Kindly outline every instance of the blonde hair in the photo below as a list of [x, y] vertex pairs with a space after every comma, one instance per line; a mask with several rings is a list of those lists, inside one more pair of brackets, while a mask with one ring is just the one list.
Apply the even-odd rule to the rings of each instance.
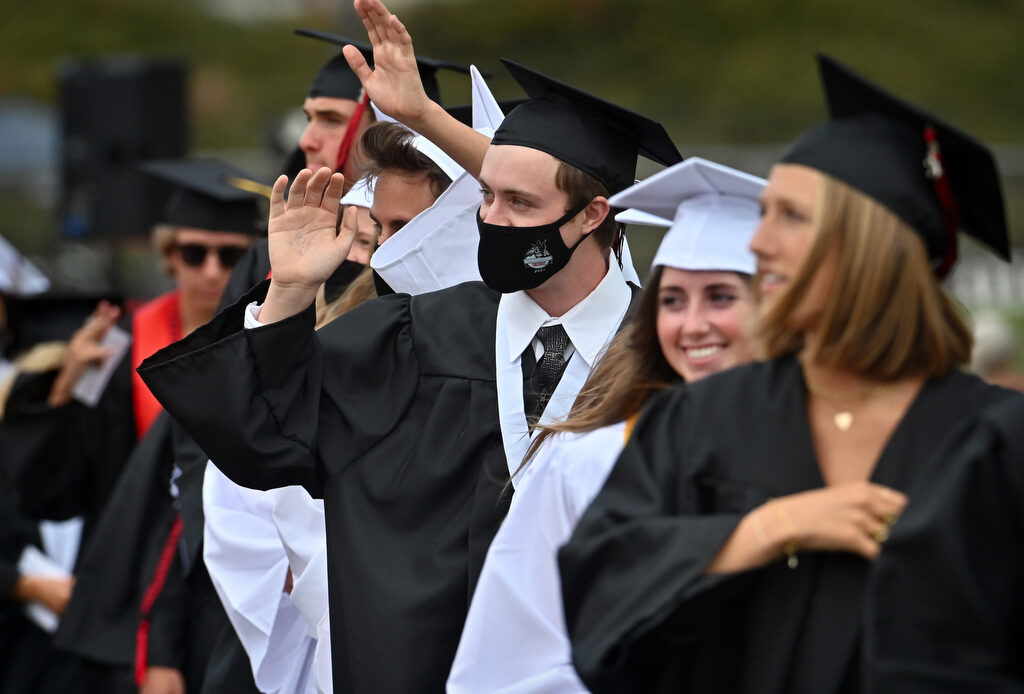
[[165, 275], [173, 276], [173, 270], [170, 261], [170, 257], [175, 246], [178, 227], [174, 225], [164, 224], [158, 224], [153, 227], [151, 234], [151, 242], [152, 246], [159, 256], [161, 270]]
[[370, 300], [377, 297], [372, 270], [368, 265], [335, 300], [329, 303], [325, 302], [324, 288], [322, 284], [318, 290], [316, 300], [316, 328], [319, 329], [345, 313]]
[[[821, 183], [813, 226], [813, 238], [807, 259], [778, 299], [762, 311], [755, 332], [768, 359], [804, 350], [806, 333], [813, 329], [818, 338], [806, 357], [821, 365], [847, 370], [869, 378], [888, 381], [911, 375], [940, 376], [970, 360], [972, 335], [954, 304], [934, 276], [923, 241], [908, 225], [873, 199], [820, 172]], [[836, 270], [819, 314], [801, 319], [799, 309], [807, 297], [818, 268], [835, 254]]]

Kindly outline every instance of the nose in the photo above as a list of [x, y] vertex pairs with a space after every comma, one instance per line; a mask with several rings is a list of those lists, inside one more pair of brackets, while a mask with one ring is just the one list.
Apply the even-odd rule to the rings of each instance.
[[299, 147], [304, 152], [316, 152], [319, 148], [319, 138], [316, 137], [314, 122], [310, 121], [304, 130], [299, 140]]
[[749, 247], [750, 251], [760, 258], [770, 257], [774, 246], [772, 225], [768, 214], [763, 215], [755, 232], [749, 243]]
[[694, 301], [687, 307], [682, 328], [684, 335], [691, 337], [705, 335], [708, 331], [708, 324], [705, 307], [702, 301]]
[[215, 249], [211, 249], [207, 251], [202, 267], [202, 271], [205, 276], [212, 277], [218, 276], [230, 271], [221, 264], [220, 259]]
[[499, 211], [499, 206], [491, 202], [483, 201], [479, 213], [483, 222], [490, 224], [505, 226], [507, 221], [503, 215]]

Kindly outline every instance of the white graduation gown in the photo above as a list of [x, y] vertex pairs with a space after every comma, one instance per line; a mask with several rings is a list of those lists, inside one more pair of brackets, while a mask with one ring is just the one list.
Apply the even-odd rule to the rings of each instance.
[[571, 648], [563, 612], [556, 551], [569, 539], [578, 520], [603, 485], [624, 445], [625, 422], [582, 434], [559, 434], [547, 441], [529, 468], [524, 472], [506, 518], [491, 545], [473, 598], [447, 685], [448, 694], [575, 694], [588, 692], [572, 667]]

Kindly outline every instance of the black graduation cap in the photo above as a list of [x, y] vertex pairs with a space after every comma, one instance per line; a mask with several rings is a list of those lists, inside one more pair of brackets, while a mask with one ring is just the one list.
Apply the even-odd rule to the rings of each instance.
[[91, 294], [72, 294], [56, 292], [36, 296], [7, 298], [8, 326], [13, 334], [12, 353], [24, 351], [41, 342], [56, 340], [68, 340], [93, 312], [100, 301], [105, 300], [115, 305], [123, 305], [123, 297], [113, 292], [103, 292]]
[[[323, 96], [358, 100], [361, 89], [361, 84], [358, 78], [351, 70], [343, 54], [339, 53], [326, 63], [316, 75], [310, 87], [308, 97], [313, 98]], [[436, 77], [437, 70], [444, 69], [469, 74], [469, 67], [456, 63], [417, 56], [416, 60], [422, 82], [428, 97], [441, 104], [440, 90]], [[308, 29], [295, 29], [295, 34], [334, 44], [340, 47], [352, 45], [358, 49], [371, 67], [373, 66], [373, 50], [370, 45], [326, 32]]]
[[145, 172], [173, 185], [174, 188], [161, 219], [166, 224], [209, 230], [254, 234], [259, 231], [264, 217], [259, 202], [269, 196], [269, 187], [223, 161], [215, 159], [171, 159], [146, 162], [139, 166]]
[[832, 176], [869, 196], [897, 215], [924, 239], [930, 258], [939, 268], [940, 275], [948, 271], [955, 259], [957, 227], [985, 244], [1007, 261], [1011, 258], [999, 175], [992, 153], [983, 143], [873, 84], [830, 57], [819, 54], [818, 63], [831, 120], [803, 134], [781, 158], [782, 162], [802, 164]]
[[[461, 122], [466, 125], [472, 126], [472, 104], [447, 107], [445, 109], [449, 114]], [[517, 107], [527, 101], [527, 99], [522, 98], [512, 99], [498, 101], [498, 105], [506, 116]]]
[[611, 194], [633, 185], [638, 154], [667, 166], [682, 161], [682, 157], [662, 126], [653, 120], [514, 62], [503, 58], [502, 62], [530, 99], [509, 114], [495, 133], [492, 144], [519, 145], [541, 150], [594, 176], [606, 186]]

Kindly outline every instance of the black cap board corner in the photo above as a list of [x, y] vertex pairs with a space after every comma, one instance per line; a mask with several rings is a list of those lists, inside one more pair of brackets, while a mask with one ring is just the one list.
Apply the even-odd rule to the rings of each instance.
[[[943, 259], [955, 244], [950, 228], [953, 224], [994, 251], [999, 256], [1009, 261], [1010, 251], [1001, 183], [994, 158], [988, 146], [922, 109], [878, 87], [832, 57], [818, 55], [818, 65], [831, 119], [802, 135], [779, 160], [783, 162], [804, 164], [842, 181], [887, 207], [921, 236], [934, 263]], [[945, 177], [955, 210], [941, 203], [935, 180]], [[936, 176], [936, 159], [930, 155], [926, 132], [937, 142], [941, 176]]]
[[[311, 84], [308, 96], [314, 98], [322, 96], [358, 100], [361, 90], [361, 82], [351, 70], [343, 54], [339, 53], [327, 62], [319, 71]], [[416, 61], [426, 94], [433, 100], [441, 103], [440, 90], [436, 75], [438, 70], [445, 69], [466, 74], [470, 72], [469, 66], [447, 61], [417, 56]], [[373, 62], [373, 50], [370, 45], [331, 33], [317, 30], [300, 28], [293, 31], [297, 35], [318, 40], [341, 47], [352, 45], [358, 49], [372, 68]]]
[[138, 167], [146, 173], [171, 185], [173, 190], [161, 220], [167, 224], [213, 231], [234, 232], [252, 235], [259, 231], [263, 217], [259, 201], [266, 199], [266, 184], [256, 180], [236, 167], [217, 159], [187, 158], [181, 159], [149, 160]]
[[604, 184], [611, 194], [634, 184], [637, 154], [667, 166], [683, 161], [682, 157], [662, 125], [646, 117], [513, 61], [502, 58], [502, 62], [530, 99], [508, 114], [492, 140], [495, 145], [508, 144], [525, 146], [543, 151], [592, 175]]

